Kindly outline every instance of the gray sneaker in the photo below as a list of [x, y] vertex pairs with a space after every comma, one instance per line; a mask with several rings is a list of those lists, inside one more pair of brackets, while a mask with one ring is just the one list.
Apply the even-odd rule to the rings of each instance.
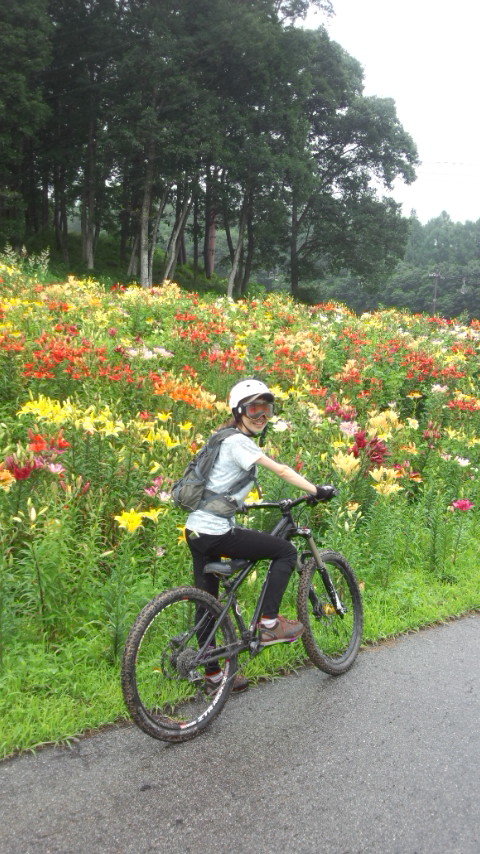
[[282, 642], [291, 642], [296, 640], [303, 634], [304, 628], [303, 624], [297, 621], [290, 620], [278, 614], [276, 625], [269, 629], [259, 623], [260, 635], [260, 642], [262, 646], [270, 645]]

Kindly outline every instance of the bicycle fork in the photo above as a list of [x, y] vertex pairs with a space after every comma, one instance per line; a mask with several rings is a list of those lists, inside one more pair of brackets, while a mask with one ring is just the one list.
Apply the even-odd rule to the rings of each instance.
[[[326, 567], [322, 562], [320, 552], [312, 536], [305, 532], [303, 535], [306, 540], [315, 559], [317, 567], [336, 613], [341, 617], [345, 616], [347, 611], [340, 599]], [[313, 590], [310, 590], [310, 596], [313, 605], [318, 603], [312, 600], [317, 598]]]

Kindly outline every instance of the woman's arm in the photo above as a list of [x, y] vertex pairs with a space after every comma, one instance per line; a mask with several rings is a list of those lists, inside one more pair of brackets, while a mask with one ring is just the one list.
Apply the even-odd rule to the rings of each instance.
[[258, 464], [270, 470], [290, 484], [313, 495], [317, 494], [317, 487], [289, 466], [278, 462], [263, 454], [257, 461]]

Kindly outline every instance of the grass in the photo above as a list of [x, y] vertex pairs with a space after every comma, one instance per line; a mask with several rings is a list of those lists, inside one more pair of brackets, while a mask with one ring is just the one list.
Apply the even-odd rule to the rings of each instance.
[[[8, 675], [0, 679], [0, 758], [7, 758], [23, 750], [39, 748], [43, 745], [65, 743], [87, 731], [125, 720], [126, 714], [120, 689], [119, 662], [110, 662], [100, 653], [108, 647], [109, 640], [105, 632], [100, 631], [87, 639], [81, 638], [52, 651], [33, 643], [19, 655], [16, 649], [10, 650], [11, 666], [7, 656], [5, 671]], [[366, 587], [364, 593], [365, 622], [364, 643], [371, 644], [479, 609], [478, 568], [472, 557], [475, 549], [473, 542], [456, 568], [456, 584], [442, 582], [409, 565], [396, 577], [388, 588]], [[273, 678], [302, 666], [306, 661], [303, 646], [299, 643], [290, 645], [276, 645], [249, 661], [241, 656], [240, 663], [247, 661], [244, 671], [253, 682]], [[285, 611], [293, 616], [295, 612], [293, 584], [285, 598]]]

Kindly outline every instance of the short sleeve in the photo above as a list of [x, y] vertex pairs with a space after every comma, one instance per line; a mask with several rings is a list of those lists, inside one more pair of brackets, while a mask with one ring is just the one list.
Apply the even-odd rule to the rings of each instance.
[[245, 435], [235, 435], [224, 441], [226, 445], [228, 442], [228, 450], [232, 460], [241, 468], [247, 471], [257, 462], [264, 453], [255, 443], [252, 439]]

